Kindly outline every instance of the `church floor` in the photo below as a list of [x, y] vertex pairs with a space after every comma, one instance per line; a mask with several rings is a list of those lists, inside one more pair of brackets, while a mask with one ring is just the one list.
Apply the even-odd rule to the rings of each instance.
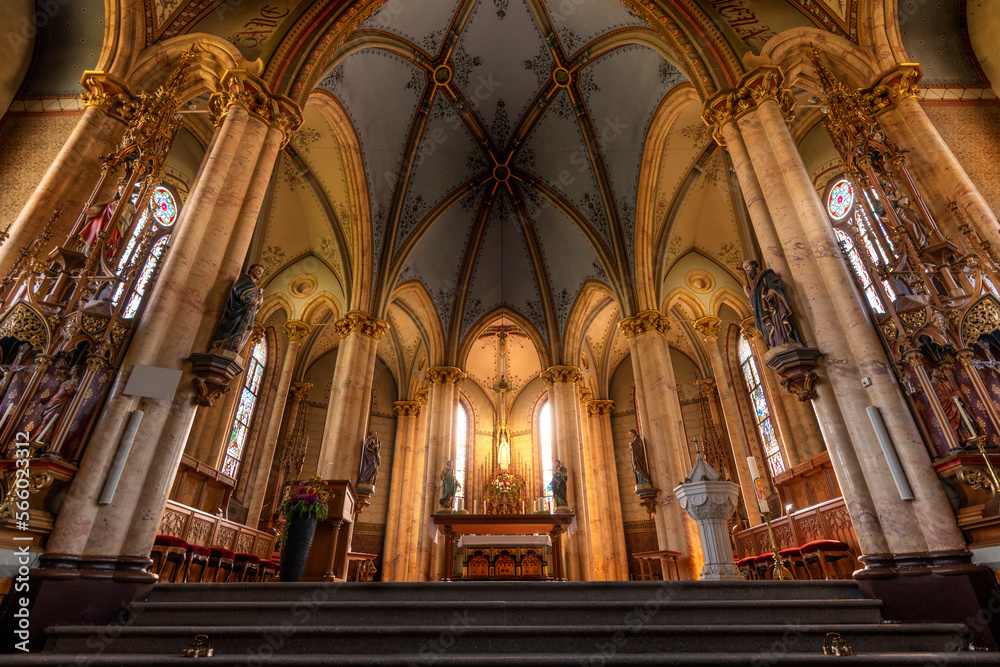
[[402, 584], [168, 584], [155, 586], [150, 602], [134, 605], [126, 626], [102, 627], [68, 626], [49, 629], [43, 653], [3, 657], [2, 664], [166, 665], [184, 663], [181, 653], [199, 634], [207, 635], [215, 656], [202, 660], [230, 665], [566, 665], [825, 665], [835, 658], [822, 654], [827, 633], [838, 632], [856, 655], [835, 659], [839, 665], [1000, 665], [1000, 654], [967, 651], [961, 624], [884, 624], [878, 601], [864, 600], [854, 582], [591, 582], [543, 583], [507, 582]]

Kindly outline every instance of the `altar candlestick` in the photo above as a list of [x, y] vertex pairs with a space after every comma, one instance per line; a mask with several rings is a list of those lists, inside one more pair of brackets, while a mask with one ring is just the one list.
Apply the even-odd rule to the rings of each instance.
[[747, 460], [748, 467], [753, 483], [754, 492], [758, 503], [759, 511], [766, 514], [769, 510], [764, 493], [764, 482], [759, 473], [755, 457], [748, 455]]

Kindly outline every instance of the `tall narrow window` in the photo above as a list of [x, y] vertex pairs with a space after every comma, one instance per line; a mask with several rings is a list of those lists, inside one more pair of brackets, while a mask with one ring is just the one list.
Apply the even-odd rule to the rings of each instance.
[[456, 434], [456, 448], [455, 461], [453, 462], [456, 478], [460, 485], [456, 495], [457, 498], [465, 498], [466, 474], [467, 464], [468, 416], [465, 407], [459, 402], [456, 414], [455, 432]]
[[543, 495], [547, 498], [552, 497], [552, 490], [548, 485], [552, 478], [553, 470], [552, 435], [552, 428], [550, 402], [546, 400], [540, 409], [538, 425], [540, 432], [540, 458], [542, 470]]
[[761, 383], [760, 374], [749, 343], [742, 334], [739, 338], [739, 358], [743, 375], [748, 389], [758, 430], [772, 477], [784, 471], [785, 465], [776, 439], [768, 405]]
[[266, 343], [263, 337], [256, 344], [252, 351], [250, 364], [241, 394], [235, 417], [232, 425], [221, 472], [230, 477], [235, 478], [237, 474], [260, 391], [263, 371], [267, 361], [267, 352]]
[[854, 244], [848, 235], [840, 229], [834, 228], [835, 233], [841, 245], [849, 260], [851, 267], [862, 286], [866, 297], [872, 309], [879, 314], [885, 313], [884, 304], [873, 286], [871, 277], [864, 265]]
[[[124, 270], [129, 264], [140, 238], [145, 233], [151, 234], [154, 240], [147, 250], [148, 254], [142, 268], [128, 293], [128, 297], [122, 316], [127, 319], [134, 317], [149, 286], [149, 282], [155, 272], [170, 239], [170, 230], [177, 218], [178, 209], [175, 198], [167, 188], [159, 186], [154, 188], [149, 208], [143, 210], [130, 238], [119, 260], [118, 271]], [[112, 298], [113, 305], [117, 305], [125, 293], [127, 284], [121, 283]]]

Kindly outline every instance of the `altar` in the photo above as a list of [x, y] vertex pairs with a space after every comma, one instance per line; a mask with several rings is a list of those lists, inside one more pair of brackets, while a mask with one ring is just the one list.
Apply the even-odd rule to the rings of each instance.
[[[562, 540], [575, 532], [576, 517], [573, 513], [501, 514], [478, 514], [451, 513], [434, 515], [430, 518], [444, 540], [447, 580], [493, 580], [542, 579], [565, 580], [565, 564]], [[463, 554], [463, 559], [455, 559], [459, 551]]]

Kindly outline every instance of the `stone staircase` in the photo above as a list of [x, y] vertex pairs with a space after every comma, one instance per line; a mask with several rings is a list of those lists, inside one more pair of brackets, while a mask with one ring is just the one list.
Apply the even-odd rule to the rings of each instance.
[[[216, 654], [206, 661], [231, 665], [560, 665], [744, 665], [756, 667], [799, 665], [1000, 665], [1000, 654], [963, 651], [965, 626], [953, 624], [887, 624], [882, 622], [878, 601], [863, 600], [854, 582], [652, 582], [612, 583], [472, 582], [415, 584], [168, 584], [155, 586], [150, 602], [134, 605], [127, 625], [106, 627], [66, 626], [49, 628], [44, 653], [0, 657], [1, 665], [62, 664], [159, 666], [189, 663], [179, 654], [199, 634], [207, 634]], [[838, 632], [855, 651], [854, 657], [824, 657], [821, 649], [827, 632]]]

